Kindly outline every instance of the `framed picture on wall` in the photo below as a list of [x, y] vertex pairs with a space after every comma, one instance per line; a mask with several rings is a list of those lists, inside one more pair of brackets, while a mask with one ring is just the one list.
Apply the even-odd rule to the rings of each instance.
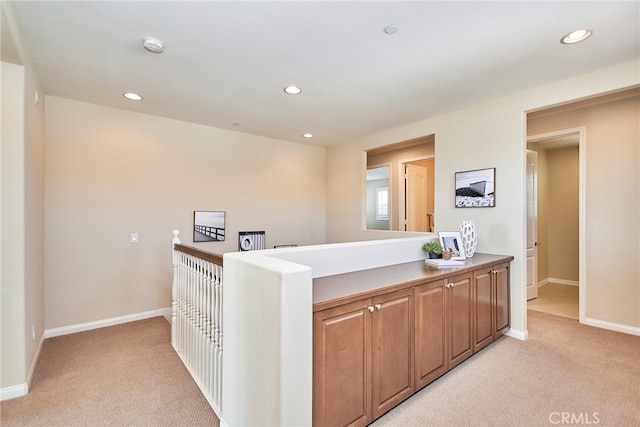
[[444, 251], [449, 251], [453, 254], [451, 259], [458, 260], [466, 260], [465, 252], [460, 233], [458, 232], [439, 232], [439, 237], [440, 243]]
[[194, 211], [193, 242], [221, 241], [225, 240], [225, 211]]
[[458, 172], [455, 173], [455, 207], [460, 208], [485, 207], [495, 207], [495, 168], [482, 169]]

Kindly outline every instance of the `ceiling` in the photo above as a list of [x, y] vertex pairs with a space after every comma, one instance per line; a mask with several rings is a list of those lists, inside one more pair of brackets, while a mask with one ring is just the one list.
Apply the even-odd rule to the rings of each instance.
[[[20, 1], [12, 3], [23, 32], [25, 46], [45, 94], [257, 135], [321, 146], [330, 146], [449, 111], [609, 65], [638, 59], [640, 50], [640, 2], [457, 1], [441, 2], [429, 1], [194, 1]], [[573, 46], [559, 43], [561, 36], [585, 26], [593, 31], [592, 37]], [[142, 46], [143, 37], [158, 37], [166, 46], [162, 54], [148, 53]], [[282, 89], [292, 83], [302, 88], [301, 95], [286, 95]], [[121, 94], [131, 91], [144, 96], [144, 101], [129, 102]], [[3, 41], [3, 61], [11, 52], [11, 46]], [[398, 30], [390, 35], [383, 30], [393, 24]], [[314, 138], [302, 138], [304, 132], [313, 132]]]
[[534, 140], [528, 140], [528, 147], [533, 147], [548, 150], [559, 149], [571, 147], [579, 147], [580, 134], [577, 132], [574, 133], [571, 133], [554, 137], [543, 138]]

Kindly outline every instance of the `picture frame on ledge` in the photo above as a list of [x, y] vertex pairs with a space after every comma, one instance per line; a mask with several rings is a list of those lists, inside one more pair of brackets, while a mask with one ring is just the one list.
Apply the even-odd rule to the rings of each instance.
[[482, 169], [458, 172], [455, 173], [455, 208], [496, 207], [495, 184], [495, 180], [496, 168], [488, 168]]
[[444, 251], [451, 251], [452, 255], [452, 260], [456, 260], [465, 261], [466, 259], [463, 242], [461, 238], [460, 232], [439, 232], [439, 237], [440, 243]]

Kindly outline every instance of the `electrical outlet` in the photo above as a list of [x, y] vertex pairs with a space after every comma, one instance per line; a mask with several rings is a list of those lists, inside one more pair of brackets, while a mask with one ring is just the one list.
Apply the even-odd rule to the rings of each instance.
[[138, 241], [138, 234], [136, 233], [131, 233], [130, 240], [131, 243], [137, 243]]

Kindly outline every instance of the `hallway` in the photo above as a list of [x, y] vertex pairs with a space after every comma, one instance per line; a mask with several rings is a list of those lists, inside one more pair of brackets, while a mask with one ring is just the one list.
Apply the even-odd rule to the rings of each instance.
[[575, 286], [555, 283], [551, 282], [538, 288], [538, 297], [527, 302], [528, 308], [527, 309], [579, 320], [579, 287]]

